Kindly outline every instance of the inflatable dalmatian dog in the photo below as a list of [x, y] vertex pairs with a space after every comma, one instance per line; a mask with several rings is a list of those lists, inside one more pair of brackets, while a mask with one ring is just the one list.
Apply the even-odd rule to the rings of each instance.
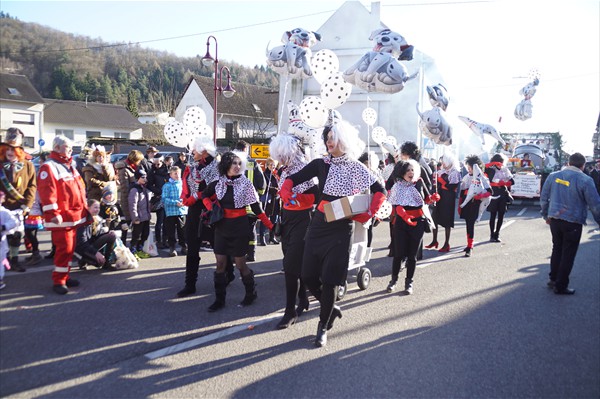
[[416, 108], [421, 120], [419, 124], [422, 132], [429, 138], [433, 140], [437, 144], [452, 145], [452, 128], [448, 123], [441, 113], [440, 108], [436, 106], [431, 109], [421, 113], [419, 110], [419, 105], [418, 102]]
[[[411, 60], [414, 47], [408, 44], [404, 37], [399, 34], [388, 29], [377, 29], [371, 33], [369, 39], [375, 42], [373, 50], [367, 53], [353, 65], [342, 74], [345, 81], [363, 89], [370, 91], [395, 93], [403, 89], [405, 82], [417, 76], [417, 73], [409, 75], [406, 67], [398, 62], [400, 60]], [[398, 60], [395, 57], [398, 56]]]
[[283, 75], [288, 74], [293, 77], [300, 77], [307, 78], [312, 76], [312, 72], [309, 60], [312, 56], [311, 48], [321, 39], [320, 33], [309, 31], [301, 28], [297, 28], [290, 31], [286, 31], [282, 37], [283, 46], [278, 46], [270, 50], [267, 49], [267, 64], [272, 67], [275, 71]]
[[305, 143], [309, 142], [310, 138], [319, 132], [315, 129], [307, 125], [302, 121], [299, 106], [294, 103], [293, 101], [289, 100], [287, 104], [288, 114], [289, 119], [288, 126], [288, 132], [294, 135], [299, 138]]
[[477, 136], [481, 138], [482, 144], [485, 144], [485, 140], [484, 136], [489, 135], [494, 138], [504, 146], [505, 142], [494, 127], [490, 125], [477, 122], [467, 117], [463, 116], [457, 117], [464, 122]]

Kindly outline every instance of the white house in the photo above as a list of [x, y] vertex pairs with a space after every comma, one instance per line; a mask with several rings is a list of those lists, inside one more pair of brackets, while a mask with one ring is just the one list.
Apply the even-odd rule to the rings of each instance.
[[46, 105], [44, 111], [44, 139], [46, 143], [44, 149], [49, 150], [54, 136], [58, 134], [62, 134], [74, 141], [76, 146], [83, 146], [88, 139], [94, 137], [129, 139], [142, 139], [142, 125], [125, 107], [118, 105], [50, 99], [45, 99]]
[[44, 101], [40, 95], [30, 82], [24, 75], [0, 74], [0, 132], [3, 137], [7, 129], [11, 127], [17, 127], [25, 134], [24, 146], [27, 151], [31, 151], [42, 136]]
[[[409, 74], [419, 72], [420, 76], [407, 82], [403, 90], [393, 94], [368, 92], [352, 85], [352, 93], [345, 103], [335, 110], [341, 113], [343, 119], [359, 127], [361, 138], [367, 142], [368, 126], [362, 119], [362, 111], [368, 107], [375, 109], [378, 116], [374, 126], [381, 126], [400, 143], [408, 140], [416, 142], [422, 148], [426, 142], [418, 129], [419, 118], [415, 108], [417, 101], [428, 110], [430, 106], [425, 90], [425, 86], [444, 82], [432, 58], [415, 48], [413, 61], [399, 61], [407, 67]], [[328, 49], [334, 52], [338, 58], [340, 66], [338, 71], [343, 72], [357, 61], [365, 54], [373, 49], [374, 42], [368, 39], [372, 31], [381, 28], [388, 28], [403, 35], [401, 24], [387, 25], [381, 19], [381, 7], [379, 2], [371, 2], [371, 12], [359, 1], [346, 1], [317, 31], [321, 36], [321, 40], [312, 49], [313, 55], [321, 49]], [[305, 96], [320, 96], [320, 85], [314, 77], [306, 80], [292, 79], [288, 80], [286, 76], [281, 76], [279, 107], [280, 112], [287, 112], [285, 106], [289, 99], [299, 105]], [[280, 129], [286, 130], [288, 122], [287, 118], [282, 118]], [[377, 145], [371, 141], [372, 150], [377, 150]], [[412, 44], [408, 36], [407, 43]], [[306, 29], [312, 29], [312, 27], [302, 27]]]

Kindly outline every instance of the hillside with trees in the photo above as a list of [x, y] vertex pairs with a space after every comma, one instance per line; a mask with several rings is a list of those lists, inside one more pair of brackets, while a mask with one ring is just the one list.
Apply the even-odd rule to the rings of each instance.
[[[137, 44], [117, 43], [107, 43], [101, 39], [66, 33], [35, 23], [27, 23], [0, 11], [0, 67], [2, 72], [26, 75], [44, 98], [99, 102], [126, 106], [134, 114], [145, 111], [172, 112], [191, 75], [213, 76], [213, 69], [202, 66], [199, 57], [186, 58], [176, 56], [167, 52], [145, 49]], [[228, 60], [226, 60], [234, 82], [277, 88], [279, 75], [263, 66], [249, 68]]]

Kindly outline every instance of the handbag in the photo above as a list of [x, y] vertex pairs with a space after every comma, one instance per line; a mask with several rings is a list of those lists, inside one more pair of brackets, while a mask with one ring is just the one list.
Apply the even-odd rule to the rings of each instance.
[[216, 223], [220, 221], [224, 216], [224, 212], [219, 202], [215, 200], [213, 203], [212, 209], [210, 215], [208, 223], [211, 225]]
[[150, 202], [151, 212], [156, 212], [164, 207], [164, 205], [161, 200], [161, 197], [156, 195], [150, 199]]

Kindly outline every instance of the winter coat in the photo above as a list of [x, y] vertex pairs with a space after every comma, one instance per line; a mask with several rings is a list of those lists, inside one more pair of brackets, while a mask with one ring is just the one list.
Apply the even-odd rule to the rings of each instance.
[[138, 220], [141, 222], [149, 221], [151, 218], [150, 197], [151, 197], [150, 191], [144, 186], [137, 183], [134, 183], [131, 187], [128, 198], [129, 210], [132, 222]]
[[91, 162], [83, 167], [83, 175], [86, 186], [88, 199], [95, 199], [100, 201], [102, 194], [102, 189], [110, 182], [116, 179], [114, 167], [110, 163], [101, 165], [95, 162]]

